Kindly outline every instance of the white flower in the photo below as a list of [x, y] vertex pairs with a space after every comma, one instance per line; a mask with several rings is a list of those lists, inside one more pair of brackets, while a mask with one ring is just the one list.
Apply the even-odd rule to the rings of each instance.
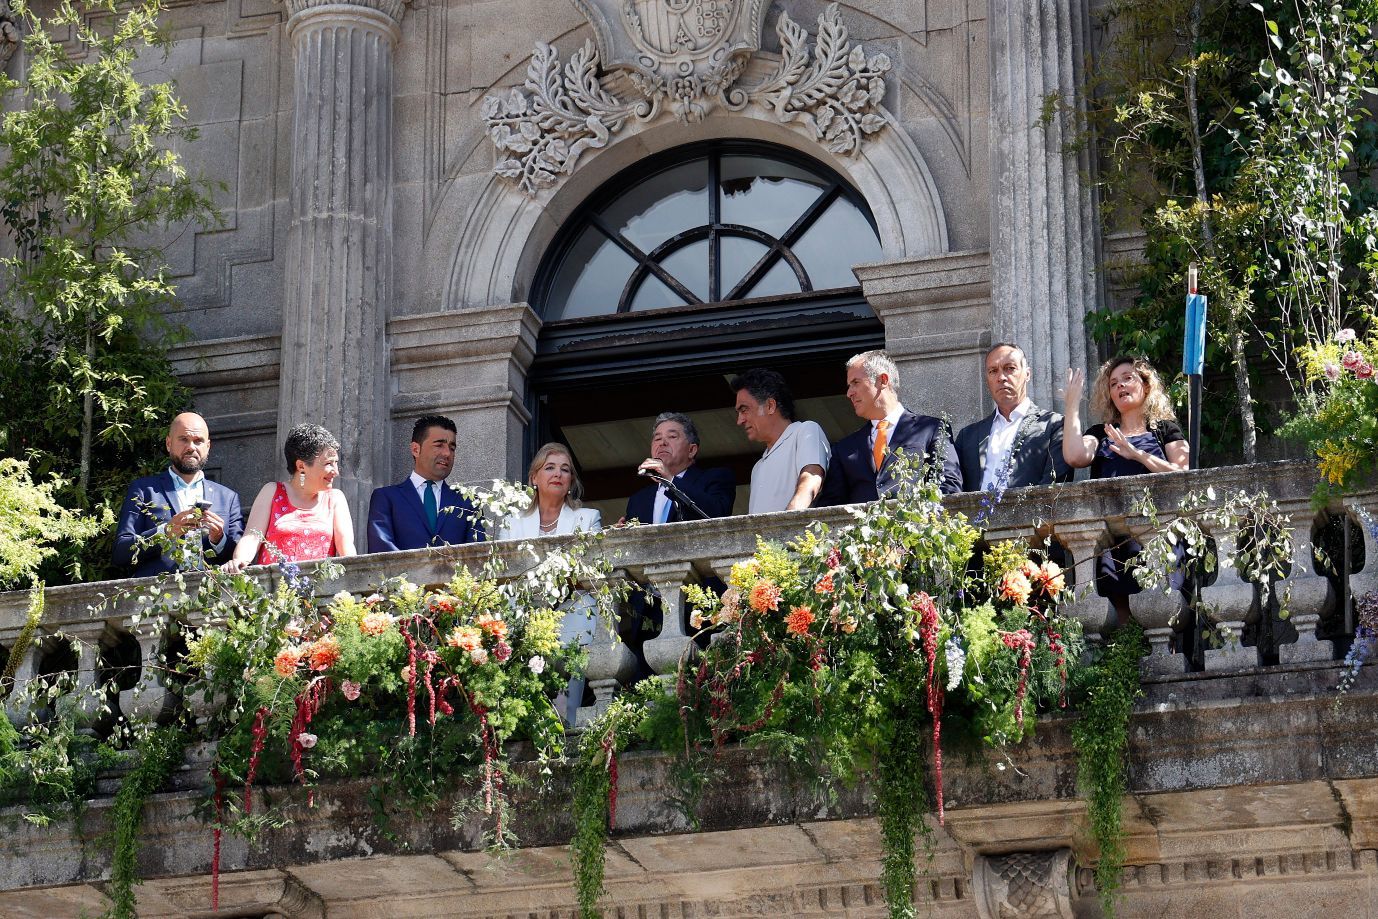
[[304, 749], [311, 749], [317, 744], [318, 738], [314, 733], [303, 732], [299, 734], [297, 739], [300, 746]]
[[1355, 341], [1357, 337], [1355, 330], [1351, 328], [1343, 328], [1336, 333], [1335, 338], [1336, 342], [1341, 343], [1346, 343]]
[[528, 667], [533, 673], [538, 675], [542, 674], [546, 666], [546, 662], [543, 656], [539, 655], [534, 655], [528, 662]]
[[958, 638], [953, 636], [945, 644], [944, 650], [948, 671], [948, 681], [945, 689], [949, 691], [956, 689], [960, 684], [963, 673], [966, 657], [966, 653]]
[[690, 627], [697, 630], [703, 627], [703, 618], [702, 613], [698, 610], [694, 610], [689, 617], [689, 621]]
[[480, 647], [470, 651], [470, 657], [472, 662], [476, 665], [482, 665], [486, 663], [488, 659], [488, 652], [484, 649]]
[[353, 596], [348, 590], [341, 590], [331, 597], [332, 603], [343, 603], [353, 601]]

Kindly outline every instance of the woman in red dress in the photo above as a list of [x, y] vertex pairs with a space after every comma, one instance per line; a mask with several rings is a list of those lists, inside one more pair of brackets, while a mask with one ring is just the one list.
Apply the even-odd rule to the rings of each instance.
[[251, 564], [270, 564], [279, 560], [306, 561], [356, 554], [351, 517], [344, 495], [332, 489], [333, 482], [338, 475], [338, 441], [322, 426], [302, 423], [290, 431], [283, 448], [290, 475], [287, 481], [266, 484], [254, 500], [244, 535], [224, 570], [236, 573]]

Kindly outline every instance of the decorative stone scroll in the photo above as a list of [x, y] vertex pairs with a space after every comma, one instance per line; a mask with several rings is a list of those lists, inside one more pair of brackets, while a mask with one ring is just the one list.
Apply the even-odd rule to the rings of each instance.
[[1068, 848], [1049, 851], [1008, 853], [1003, 855], [978, 855], [973, 873], [973, 885], [977, 912], [981, 919], [1079, 919], [1099, 914], [1090, 872], [1077, 867]]
[[[736, 85], [750, 54], [760, 49], [761, 0], [648, 0], [623, 3], [620, 33], [598, 3], [583, 4], [599, 36], [599, 45], [587, 41], [562, 68], [557, 51], [546, 43], [537, 44], [523, 86], [486, 97], [481, 110], [498, 155], [494, 173], [532, 195], [572, 172], [584, 150], [604, 147], [630, 120], [652, 121], [667, 107], [683, 122], [696, 122], [718, 105], [735, 112], [756, 103], [783, 123], [800, 122], [829, 150], [839, 155], [856, 156], [866, 135], [880, 131], [889, 121], [880, 108], [891, 63], [886, 54], [867, 55], [862, 45], [850, 43], [835, 2], [817, 17], [817, 37], [810, 49], [808, 31], [782, 12], [776, 25], [782, 55], [772, 74], [753, 88]], [[638, 96], [625, 98], [612, 88], [612, 75], [603, 70], [603, 64], [624, 72]], [[615, 50], [626, 36], [634, 36], [635, 55], [626, 60]]]

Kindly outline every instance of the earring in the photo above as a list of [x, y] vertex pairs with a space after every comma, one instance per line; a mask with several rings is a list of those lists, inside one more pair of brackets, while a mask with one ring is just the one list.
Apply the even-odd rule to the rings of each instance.
[[298, 479], [299, 483], [299, 487], [304, 489], [306, 485], [306, 475], [304, 470], [299, 475]]

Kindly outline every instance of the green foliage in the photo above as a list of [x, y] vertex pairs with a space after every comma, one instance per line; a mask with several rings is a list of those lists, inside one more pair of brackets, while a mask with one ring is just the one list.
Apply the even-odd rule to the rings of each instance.
[[1073, 740], [1078, 756], [1078, 782], [1087, 799], [1091, 832], [1100, 852], [1095, 874], [1098, 892], [1107, 915], [1113, 917], [1125, 852], [1122, 827], [1122, 802], [1126, 785], [1125, 773], [1128, 744], [1128, 725], [1134, 702], [1140, 694], [1139, 660], [1147, 651], [1142, 628], [1132, 621], [1110, 638], [1099, 661], [1085, 678], [1086, 694], [1080, 705], [1082, 718], [1073, 725]]
[[58, 552], [57, 546], [64, 542], [79, 542], [90, 538], [110, 524], [108, 511], [99, 516], [87, 516], [63, 507], [54, 494], [62, 485], [59, 479], [37, 484], [32, 480], [27, 463], [12, 458], [0, 459], [0, 590], [30, 585], [44, 562]]
[[111, 875], [108, 891], [111, 903], [105, 919], [137, 919], [135, 887], [140, 882], [137, 871], [138, 834], [142, 824], [144, 804], [149, 796], [162, 788], [180, 764], [188, 741], [186, 735], [176, 726], [153, 729], [137, 746], [135, 764], [122, 781], [113, 803], [110, 816], [113, 836]]
[[[13, 104], [0, 123], [0, 144], [8, 154], [0, 169], [0, 215], [16, 253], [0, 261], [5, 280], [0, 308], [0, 387], [8, 396], [0, 408], [0, 455], [29, 459], [34, 476], [73, 483], [58, 495], [69, 507], [111, 510], [134, 474], [160, 458], [163, 429], [171, 415], [187, 405], [188, 394], [172, 374], [165, 350], [178, 333], [165, 316], [177, 303], [157, 235], [188, 223], [210, 226], [217, 223], [207, 184], [186, 177], [174, 147], [197, 139], [171, 84], [143, 82], [138, 57], [149, 48], [168, 47], [157, 25], [162, 0], [119, 6], [112, 0], [58, 4], [45, 19], [19, 0], [9, 5], [23, 27], [26, 70], [21, 81], [0, 79], [0, 88]], [[87, 542], [63, 560], [65, 576], [97, 576], [107, 568], [109, 538]]]
[[0, 701], [11, 692], [19, 665], [29, 650], [38, 626], [42, 619], [45, 606], [45, 595], [42, 583], [30, 589], [30, 600], [24, 624], [10, 647], [3, 673], [0, 677]]

